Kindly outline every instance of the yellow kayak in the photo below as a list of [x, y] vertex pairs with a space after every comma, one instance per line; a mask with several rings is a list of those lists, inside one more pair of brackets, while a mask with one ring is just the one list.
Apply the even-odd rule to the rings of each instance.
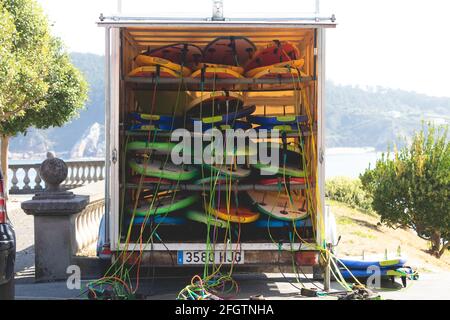
[[299, 60], [295, 60], [278, 63], [275, 64], [270, 66], [258, 67], [251, 70], [246, 73], [246, 77], [251, 78], [256, 77], [254, 76], [268, 69], [276, 68], [280, 68], [284, 67], [289, 68], [300, 69], [303, 67], [304, 63], [304, 59], [297, 59]]
[[187, 77], [191, 74], [191, 70], [188, 68], [172, 62], [166, 59], [157, 57], [154, 57], [146, 55], [139, 55], [135, 58], [135, 62], [139, 67], [152, 66], [159, 66], [167, 68], [177, 72], [183, 75], [183, 77]]
[[243, 75], [244, 71], [244, 68], [243, 67], [228, 65], [221, 64], [205, 63], [200, 63], [192, 69], [195, 71], [196, 71], [200, 70], [204, 68], [222, 68], [229, 69], [241, 75]]
[[[143, 66], [145, 67], [140, 67], [136, 68], [129, 73], [128, 76], [131, 77], [154, 77], [158, 76], [158, 67], [156, 66]], [[159, 77], [164, 78], [181, 78], [181, 75], [177, 72], [165, 67], [160, 67], [159, 70]]]
[[236, 79], [243, 78], [243, 76], [239, 73], [233, 70], [234, 69], [219, 67], [218, 68], [212, 67], [206, 67], [208, 68], [198, 70], [193, 73], [192, 73], [191, 77], [194, 78], [200, 78], [202, 74], [202, 70], [206, 70], [204, 74], [206, 79], [211, 79], [215, 78], [220, 79]]

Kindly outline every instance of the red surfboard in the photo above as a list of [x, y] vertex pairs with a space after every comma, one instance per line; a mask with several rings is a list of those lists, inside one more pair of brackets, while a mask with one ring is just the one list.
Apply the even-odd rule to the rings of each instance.
[[244, 66], [255, 53], [256, 49], [255, 45], [247, 38], [243, 37], [223, 36], [225, 37], [218, 37], [207, 45], [204, 50], [204, 55], [203, 62], [217, 64], [236, 66]]
[[153, 177], [147, 177], [135, 176], [130, 179], [131, 184], [132, 183], [139, 184], [142, 182], [144, 184], [156, 184], [167, 185], [176, 184], [176, 182], [164, 179], [157, 178]]
[[269, 185], [286, 184], [287, 181], [289, 181], [290, 185], [302, 185], [306, 184], [306, 180], [305, 178], [301, 178], [293, 177], [289, 179], [283, 179], [283, 177], [278, 177], [274, 178], [271, 178], [259, 180], [259, 182], [258, 183], [262, 185]]
[[153, 57], [157, 57], [165, 59], [177, 64], [185, 66], [191, 68], [196, 65], [200, 63], [202, 59], [203, 53], [202, 49], [196, 45], [184, 43], [177, 43], [179, 44], [174, 44], [147, 51], [145, 54]]
[[258, 51], [256, 53], [253, 57], [245, 66], [245, 70], [248, 71], [260, 67], [269, 66], [283, 62], [300, 59], [300, 52], [298, 48], [293, 44], [289, 42], [274, 41], [274, 42], [265, 48]]

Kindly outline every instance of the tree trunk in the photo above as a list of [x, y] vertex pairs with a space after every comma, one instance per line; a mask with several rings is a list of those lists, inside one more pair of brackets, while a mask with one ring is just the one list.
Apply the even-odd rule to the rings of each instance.
[[434, 232], [433, 232], [430, 238], [432, 246], [431, 249], [431, 253], [437, 257], [438, 258], [440, 258], [441, 240], [441, 233], [436, 231]]
[[0, 151], [0, 159], [1, 167], [4, 179], [4, 195], [7, 200], [8, 198], [8, 192], [9, 188], [8, 183], [8, 157], [9, 141], [9, 137], [1, 134], [0, 139], [1, 144]]

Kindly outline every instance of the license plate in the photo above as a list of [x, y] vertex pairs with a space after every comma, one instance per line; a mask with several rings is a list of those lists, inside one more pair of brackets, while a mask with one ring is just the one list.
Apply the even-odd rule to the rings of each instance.
[[244, 251], [208, 251], [210, 252], [202, 251], [191, 251], [178, 251], [178, 265], [201, 265], [206, 263], [219, 265], [222, 264], [244, 264]]

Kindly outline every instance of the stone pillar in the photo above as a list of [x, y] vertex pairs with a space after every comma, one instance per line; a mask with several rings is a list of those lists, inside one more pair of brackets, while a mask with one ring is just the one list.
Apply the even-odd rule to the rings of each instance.
[[63, 160], [55, 158], [52, 154], [48, 154], [47, 159], [40, 165], [40, 177], [45, 181], [46, 187], [45, 191], [37, 194], [29, 201], [23, 202], [21, 206], [25, 213], [34, 216], [35, 256], [35, 277], [36, 281], [50, 281], [63, 280], [67, 279], [66, 271], [68, 266], [72, 265], [73, 257], [75, 254], [75, 227], [74, 222], [77, 214], [83, 211], [89, 202], [89, 196], [83, 196], [75, 195], [71, 192], [61, 190], [60, 185], [66, 178], [68, 173], [68, 168]]

